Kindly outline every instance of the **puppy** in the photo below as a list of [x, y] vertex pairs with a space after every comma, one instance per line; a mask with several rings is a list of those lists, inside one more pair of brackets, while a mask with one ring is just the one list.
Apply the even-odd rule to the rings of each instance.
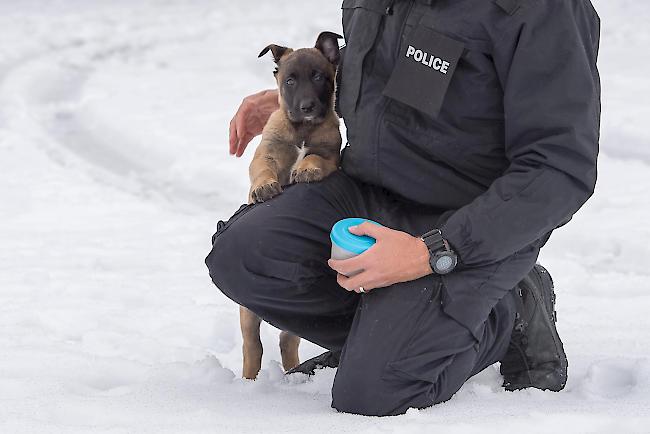
[[[250, 180], [249, 203], [257, 203], [266, 201], [281, 193], [284, 185], [300, 182], [315, 182], [323, 179], [338, 169], [341, 143], [338, 117], [334, 110], [335, 77], [340, 54], [337, 40], [343, 37], [331, 32], [323, 32], [318, 37], [314, 48], [293, 49], [273, 44], [264, 48], [258, 57], [262, 57], [270, 51], [277, 66], [274, 72], [279, 91], [279, 109], [271, 115], [262, 133], [262, 140], [255, 153], [249, 169]], [[240, 307], [240, 322], [243, 339], [243, 378], [255, 379], [260, 370], [263, 349], [260, 338], [260, 318], [244, 307]], [[283, 367], [285, 371], [299, 365], [298, 349], [300, 338], [283, 330], [280, 335], [280, 347]]]
[[255, 153], [249, 169], [251, 185], [248, 203], [264, 202], [282, 192], [282, 186], [292, 183], [320, 181], [336, 170], [338, 166], [341, 142], [338, 117], [334, 110], [335, 73], [340, 56], [337, 39], [342, 37], [332, 32], [324, 32], [319, 35], [314, 48], [304, 48], [296, 50], [272, 44], [263, 49], [259, 57], [271, 51], [277, 67], [274, 73], [278, 85], [280, 109], [271, 115], [262, 133], [262, 140]]

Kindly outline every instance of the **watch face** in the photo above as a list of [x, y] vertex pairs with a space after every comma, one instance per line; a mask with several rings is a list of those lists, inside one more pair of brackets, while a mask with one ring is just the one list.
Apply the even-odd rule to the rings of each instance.
[[446, 256], [440, 256], [436, 261], [436, 267], [439, 271], [440, 272], [444, 272], [448, 271], [453, 267], [454, 263], [453, 259], [449, 256], [445, 255]]

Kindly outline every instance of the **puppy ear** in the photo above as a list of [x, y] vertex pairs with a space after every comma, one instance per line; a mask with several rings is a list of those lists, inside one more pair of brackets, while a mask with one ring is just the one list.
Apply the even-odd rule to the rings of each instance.
[[340, 53], [339, 49], [338, 40], [344, 37], [332, 32], [327, 31], [321, 33], [318, 37], [314, 48], [318, 49], [333, 65], [338, 65], [340, 58]]
[[281, 57], [288, 53], [292, 51], [290, 48], [285, 47], [274, 44], [270, 44], [262, 50], [258, 56], [259, 59], [271, 50], [275, 63], [279, 63]]

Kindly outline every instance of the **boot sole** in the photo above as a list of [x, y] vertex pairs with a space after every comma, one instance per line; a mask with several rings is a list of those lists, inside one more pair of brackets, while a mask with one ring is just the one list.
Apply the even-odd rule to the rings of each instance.
[[335, 368], [339, 366], [339, 355], [335, 354], [330, 351], [326, 351], [326, 352], [310, 359], [287, 371], [284, 375], [288, 375], [296, 373], [302, 373], [311, 376], [315, 375], [315, 371], [326, 367]]

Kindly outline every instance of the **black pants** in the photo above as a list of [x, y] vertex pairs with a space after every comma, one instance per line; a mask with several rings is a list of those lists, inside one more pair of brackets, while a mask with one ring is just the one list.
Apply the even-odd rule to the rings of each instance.
[[[483, 326], [474, 331], [445, 312], [443, 301], [449, 296], [440, 276], [432, 275], [413, 281], [376, 289], [367, 294], [349, 293], [337, 285], [335, 272], [326, 264], [330, 254], [329, 232], [334, 222], [347, 217], [364, 217], [373, 219], [388, 227], [418, 235], [436, 226], [442, 211], [403, 201], [384, 189], [364, 184], [339, 171], [321, 183], [291, 185], [278, 197], [258, 205], [245, 205], [226, 223], [220, 222], [213, 240], [213, 248], [206, 260], [213, 281], [223, 293], [240, 305], [245, 306], [276, 327], [287, 330], [321, 346], [342, 353], [332, 392], [332, 406], [341, 411], [369, 415], [390, 415], [403, 413], [410, 407], [425, 407], [450, 399], [467, 379], [500, 359], [507, 349], [515, 315], [514, 287], [534, 265], [537, 254], [536, 248], [491, 266], [456, 272], [454, 286], [459, 280], [477, 291], [477, 304], [492, 303], [484, 318], [472, 318]], [[482, 312], [469, 306], [467, 312]]]

